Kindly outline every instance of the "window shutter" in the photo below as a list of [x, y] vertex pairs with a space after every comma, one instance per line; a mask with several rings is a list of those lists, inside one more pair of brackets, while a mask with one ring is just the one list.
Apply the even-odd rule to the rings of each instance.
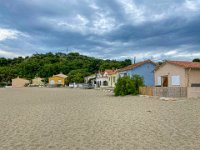
[[180, 84], [180, 76], [172, 76], [171, 79], [172, 85], [176, 85], [179, 86]]
[[160, 75], [157, 79], [157, 85], [161, 85], [161, 78]]

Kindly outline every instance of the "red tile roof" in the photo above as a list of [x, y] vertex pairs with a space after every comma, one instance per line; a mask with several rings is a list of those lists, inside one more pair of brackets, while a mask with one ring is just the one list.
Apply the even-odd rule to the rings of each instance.
[[116, 72], [116, 70], [105, 70], [105, 74], [106, 73], [109, 75], [115, 74]]
[[172, 64], [177, 65], [184, 68], [199, 68], [200, 70], [200, 62], [195, 62], [181, 61], [165, 61], [168, 63]]
[[135, 64], [130, 65], [119, 70], [119, 72], [130, 70], [140, 66], [146, 63], [152, 63], [156, 65], [155, 63], [150, 60], [144, 60], [146, 61], [139, 62]]

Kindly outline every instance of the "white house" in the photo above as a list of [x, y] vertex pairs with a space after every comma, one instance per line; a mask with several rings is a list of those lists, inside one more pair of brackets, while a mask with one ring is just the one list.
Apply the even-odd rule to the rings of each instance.
[[96, 74], [92, 74], [92, 75], [85, 77], [84, 76], [84, 81], [86, 84], [90, 84], [95, 86], [96, 84]]
[[99, 87], [108, 87], [109, 85], [108, 86], [109, 80], [109, 76], [108, 78], [109, 75], [114, 73], [114, 70], [106, 70], [103, 72], [98, 72], [96, 76], [96, 85], [97, 89]]

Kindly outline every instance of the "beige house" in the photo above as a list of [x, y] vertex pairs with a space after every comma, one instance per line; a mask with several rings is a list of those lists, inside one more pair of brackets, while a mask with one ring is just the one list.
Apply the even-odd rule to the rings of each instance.
[[27, 80], [22, 78], [16, 77], [18, 78], [12, 79], [12, 87], [16, 88], [17, 87], [26, 87], [24, 86], [30, 83], [29, 80]]
[[111, 87], [115, 87], [116, 84], [119, 77], [119, 73], [118, 70], [112, 70], [114, 71], [110, 71], [108, 75], [108, 86]]
[[167, 61], [164, 63], [159, 67], [155, 70], [155, 86], [160, 87], [188, 87], [188, 97], [200, 97], [200, 64], [199, 62], [195, 62], [177, 61]]
[[37, 85], [35, 86], [44, 85], [43, 79], [39, 77], [35, 77], [37, 78], [32, 79], [32, 85]]
[[194, 62], [176, 61], [167, 61], [155, 70], [155, 84], [156, 86], [167, 87], [199, 87], [200, 85], [200, 63], [198, 62]]

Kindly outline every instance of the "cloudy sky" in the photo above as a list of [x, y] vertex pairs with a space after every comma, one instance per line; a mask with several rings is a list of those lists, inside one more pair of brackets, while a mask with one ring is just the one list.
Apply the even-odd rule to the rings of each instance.
[[0, 57], [13, 57], [30, 55], [34, 53], [59, 52], [79, 52], [86, 55], [102, 58], [119, 59], [132, 58], [136, 57], [138, 61], [149, 58], [156, 60], [172, 59], [170, 60], [190, 60], [193, 58], [200, 57], [200, 0], [155, 0], [151, 1], [143, 0], [56, 0], [0, 0]]

